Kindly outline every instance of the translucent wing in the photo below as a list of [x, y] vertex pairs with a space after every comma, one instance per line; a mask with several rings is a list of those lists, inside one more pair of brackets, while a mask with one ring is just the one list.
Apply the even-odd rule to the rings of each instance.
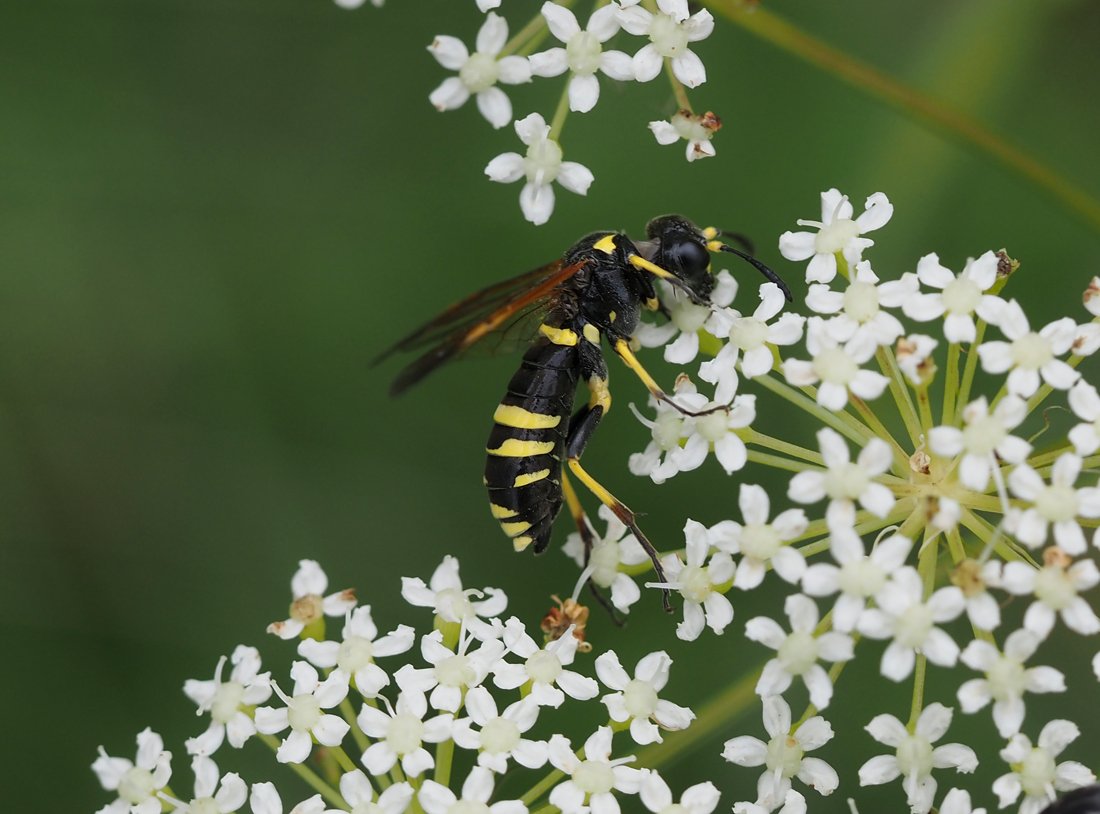
[[552, 304], [561, 285], [572, 277], [584, 266], [585, 260], [566, 266], [562, 260], [557, 261], [496, 284], [475, 293], [453, 305], [384, 352], [374, 360], [375, 364], [398, 352], [405, 352], [428, 348], [423, 354], [400, 372], [391, 387], [391, 395], [398, 395], [420, 381], [432, 372], [488, 336], [514, 336], [517, 330], [521, 331]]

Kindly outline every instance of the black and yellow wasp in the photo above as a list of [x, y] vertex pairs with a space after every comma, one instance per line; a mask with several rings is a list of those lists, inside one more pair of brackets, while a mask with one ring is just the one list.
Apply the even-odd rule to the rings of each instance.
[[[653, 281], [662, 279], [697, 304], [708, 304], [713, 285], [709, 252], [728, 251], [747, 260], [791, 297], [782, 279], [754, 257], [718, 240], [719, 236], [739, 237], [713, 228], [700, 229], [682, 216], [668, 215], [650, 221], [645, 241], [635, 241], [621, 232], [595, 232], [578, 241], [558, 260], [478, 292], [451, 307], [380, 355], [378, 362], [395, 352], [428, 349], [399, 374], [390, 391], [398, 395], [484, 338], [534, 322], [538, 330], [495, 413], [488, 442], [484, 481], [489, 493], [490, 509], [517, 551], [532, 547], [537, 554], [549, 545], [553, 523], [565, 501], [588, 547], [593, 542], [584, 512], [568, 477], [572, 475], [620, 518], [650, 555], [659, 580], [665, 580], [656, 550], [638, 527], [635, 514], [582, 467], [581, 455], [611, 404], [603, 342], [635, 372], [653, 396], [680, 409], [642, 366], [629, 346], [643, 309], [664, 310]], [[588, 387], [588, 402], [574, 413], [573, 408], [578, 382]]]

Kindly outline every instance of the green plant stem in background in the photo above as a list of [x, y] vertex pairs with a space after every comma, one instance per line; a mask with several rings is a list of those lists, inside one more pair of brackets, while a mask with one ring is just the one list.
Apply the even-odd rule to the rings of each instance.
[[1100, 202], [1041, 162], [984, 127], [977, 121], [934, 100], [816, 38], [770, 12], [744, 0], [705, 0], [704, 5], [754, 35], [802, 59], [931, 127], [974, 147], [995, 159], [1008, 169], [1042, 189], [1070, 213], [1100, 233]]

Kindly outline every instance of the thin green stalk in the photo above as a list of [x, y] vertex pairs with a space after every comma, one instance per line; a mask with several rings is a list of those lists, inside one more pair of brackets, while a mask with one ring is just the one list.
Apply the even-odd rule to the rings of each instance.
[[[1088, 469], [1100, 465], [1100, 455], [1093, 455], [1083, 459], [1082, 464], [1082, 469]], [[1050, 463], [1041, 467], [1034, 467], [1041, 477], [1046, 478], [1050, 475], [1053, 470], [1054, 463]]]
[[[285, 765], [293, 771], [315, 791], [319, 793], [323, 798], [335, 807], [350, 810], [350, 807], [338, 791], [311, 769], [303, 764], [293, 763], [286, 763]], [[259, 733], [257, 737], [274, 752], [278, 750], [280, 742], [276, 736]]]
[[529, 807], [545, 793], [555, 786], [559, 781], [565, 777], [565, 773], [560, 770], [555, 769], [548, 774], [525, 794], [520, 798], [523, 803]]
[[566, 119], [570, 111], [569, 106], [568, 82], [567, 82], [559, 99], [550, 127], [549, 139], [560, 142], [560, 136]]
[[743, 0], [705, 0], [704, 4], [742, 28], [779, 48], [800, 58], [922, 123], [974, 147], [994, 159], [1011, 172], [1024, 178], [1048, 194], [1066, 210], [1095, 230], [1100, 230], [1100, 202], [1046, 165], [985, 127], [976, 119], [955, 110], [907, 86], [869, 65], [813, 37], [754, 2]]
[[964, 367], [963, 376], [958, 391], [955, 408], [956, 414], [961, 415], [970, 398], [970, 394], [979, 359], [977, 349], [983, 340], [987, 325], [984, 321], [976, 320], [976, 337], [974, 342], [968, 347], [966, 363]]
[[880, 368], [889, 381], [888, 386], [903, 421], [910, 436], [911, 443], [915, 449], [921, 445], [921, 425], [914, 405], [908, 391], [904, 386], [901, 372], [897, 365], [893, 352], [889, 348], [881, 347], [876, 352], [876, 359]]
[[444, 741], [438, 746], [435, 757], [434, 781], [444, 786], [449, 786], [455, 744], [453, 740], [448, 739]]
[[807, 467], [805, 463], [779, 456], [748, 449], [747, 455], [747, 459], [752, 462], [779, 469], [797, 473], [806, 471]]
[[909, 457], [894, 436], [885, 426], [874, 411], [861, 399], [852, 394], [849, 394], [851, 404], [856, 410], [867, 425], [876, 433], [878, 437], [887, 442], [892, 448], [894, 460], [893, 467], [900, 476], [905, 476], [909, 469]]
[[956, 401], [959, 383], [959, 365], [961, 349], [959, 343], [952, 342], [948, 345], [944, 386], [943, 405], [941, 423], [946, 426], [954, 425]]
[[932, 414], [928, 385], [926, 384], [917, 388], [916, 392], [918, 411], [922, 428], [925, 431], [932, 428], [935, 424]]
[[820, 452], [808, 449], [804, 447], [781, 440], [749, 428], [747, 432], [743, 431], [742, 438], [745, 442], [755, 444], [779, 452], [785, 453], [793, 457], [798, 458], [818, 466], [823, 466], [824, 462]]
[[357, 724], [357, 717], [349, 699], [346, 696], [340, 703], [339, 708], [342, 716], [349, 725], [352, 736], [358, 749], [362, 752], [366, 751], [370, 744], [369, 740], [365, 734], [361, 731]]
[[673, 93], [679, 110], [684, 110], [693, 113], [693, 108], [687, 95], [686, 90], [674, 72], [671, 59], [663, 59], [666, 74], [670, 82]]
[[[1001, 558], [1007, 562], [1016, 561], [1028, 563], [1034, 567], [1039, 566], [1027, 550], [1004, 535], [1000, 535], [994, 545], [994, 549]], [[982, 518], [971, 511], [967, 508], [963, 508], [960, 518], [960, 523], [972, 532], [981, 540], [986, 541], [994, 538], [994, 527]]]
[[773, 393], [809, 413], [821, 422], [833, 428], [858, 444], [863, 445], [873, 434], [867, 427], [855, 420], [853, 416], [843, 411], [835, 413], [818, 405], [814, 399], [778, 379], [772, 372], [755, 378], [751, 381], [760, 384]]
[[342, 747], [337, 746], [335, 747], [328, 747], [328, 752], [333, 755], [345, 773], [357, 770], [357, 767], [355, 763]]

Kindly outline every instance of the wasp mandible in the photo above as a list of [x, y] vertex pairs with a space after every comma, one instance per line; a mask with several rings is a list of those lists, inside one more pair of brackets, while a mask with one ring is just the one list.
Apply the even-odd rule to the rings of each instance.
[[[549, 545], [553, 523], [565, 502], [589, 551], [593, 537], [570, 477], [584, 485], [630, 529], [651, 558], [659, 581], [666, 581], [657, 551], [637, 525], [636, 514], [598, 482], [580, 463], [583, 452], [612, 403], [603, 343], [631, 369], [654, 397], [689, 415], [697, 415], [677, 405], [641, 364], [629, 346], [643, 309], [663, 311], [655, 280], [663, 280], [697, 304], [709, 304], [714, 281], [710, 271], [710, 252], [730, 252], [749, 262], [792, 299], [787, 285], [770, 269], [750, 254], [718, 240], [723, 237], [744, 241], [738, 235], [712, 228], [701, 229], [682, 216], [668, 215], [649, 221], [646, 240], [635, 241], [622, 232], [593, 232], [569, 248], [561, 259], [477, 292], [448, 309], [382, 354], [376, 362], [400, 351], [427, 350], [398, 374], [390, 393], [398, 395], [487, 336], [529, 321], [538, 326], [534, 337], [495, 412], [488, 441], [484, 481], [489, 493], [490, 511], [518, 552], [529, 547], [539, 554]], [[588, 390], [588, 401], [574, 412], [575, 393], [582, 381]], [[670, 609], [667, 589], [663, 601]]]

